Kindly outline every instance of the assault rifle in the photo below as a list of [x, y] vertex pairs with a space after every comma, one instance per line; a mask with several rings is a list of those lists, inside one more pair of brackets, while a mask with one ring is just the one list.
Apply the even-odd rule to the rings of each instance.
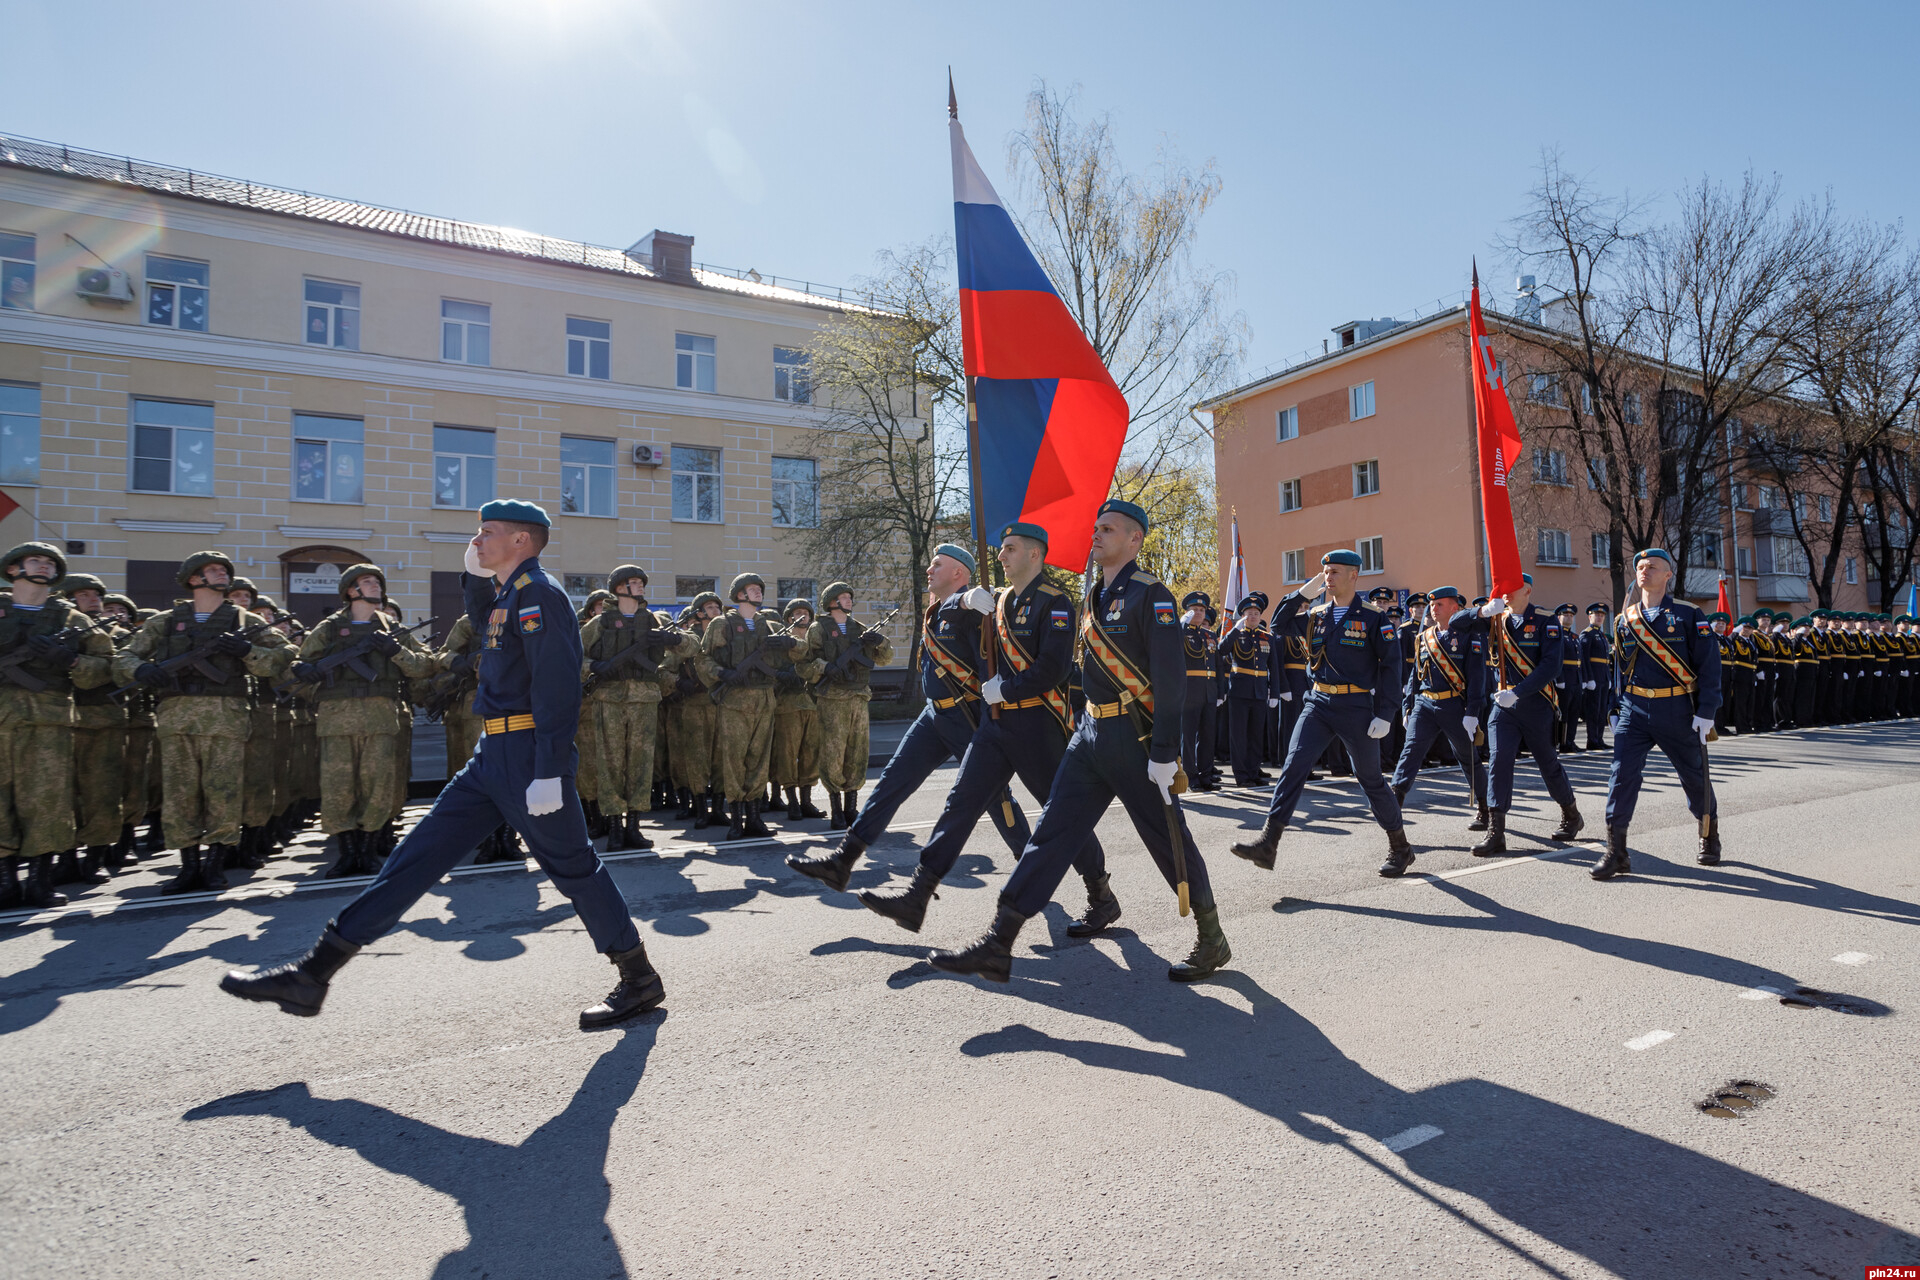
[[689, 637], [693, 633], [670, 626], [655, 626], [639, 641], [610, 658], [601, 660], [594, 665], [600, 668], [590, 675], [582, 692], [590, 690], [599, 679], [612, 675], [629, 665], [637, 666], [639, 679], [658, 675], [660, 662], [668, 651]]
[[779, 680], [780, 671], [767, 665], [766, 656], [769, 652], [789, 652], [798, 646], [798, 640], [790, 635], [781, 634], [772, 636], [741, 665], [733, 669], [733, 675], [709, 690], [710, 699], [716, 704], [722, 703], [727, 688], [741, 686], [748, 677], [756, 671], [766, 674], [777, 684]]
[[84, 626], [76, 623], [46, 638], [46, 644], [37, 646], [30, 640], [17, 646], [0, 657], [0, 675], [18, 687], [34, 692], [44, 691], [48, 686], [46, 681], [24, 669], [24, 664], [43, 657], [45, 651], [81, 637], [97, 628], [89, 621]]
[[860, 642], [851, 646], [827, 666], [821, 677], [822, 682], [828, 681], [843, 682], [852, 678], [857, 667], [872, 668], [878, 664], [865, 643], [866, 635], [879, 636], [901, 609], [897, 608], [864, 629]]
[[[148, 665], [156, 666], [162, 674], [170, 680], [188, 669], [192, 669], [211, 682], [224, 685], [230, 678], [230, 673], [221, 670], [210, 661], [217, 651], [214, 646], [227, 637], [235, 635], [250, 639], [253, 635], [278, 625], [273, 622], [263, 621], [236, 632], [224, 632], [204, 640], [185, 652]], [[111, 696], [117, 699], [142, 688], [142, 682], [137, 679], [116, 689]]]
[[333, 672], [345, 666], [370, 683], [378, 678], [377, 670], [365, 660], [374, 650], [374, 640], [382, 635], [398, 637], [431, 625], [438, 619], [429, 618], [398, 630], [374, 631], [347, 647], [310, 663], [300, 664], [308, 669], [302, 683], [317, 683], [323, 679], [330, 685], [333, 681]]

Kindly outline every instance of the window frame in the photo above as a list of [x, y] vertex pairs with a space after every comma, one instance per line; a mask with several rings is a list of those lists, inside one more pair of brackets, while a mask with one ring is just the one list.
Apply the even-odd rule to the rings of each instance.
[[[27, 257], [18, 256], [19, 245], [11, 246], [13, 253], [0, 247], [0, 309], [37, 311], [37, 237], [35, 233], [0, 231], [0, 236], [7, 240], [23, 242]], [[23, 291], [25, 299], [24, 304], [13, 299]]]
[[1564, 450], [1551, 448], [1536, 448], [1533, 452], [1534, 462], [1532, 476], [1534, 483], [1558, 487], [1572, 487], [1568, 478], [1567, 455]]
[[[606, 438], [562, 433], [560, 437], [560, 514], [595, 519], [617, 519], [619, 502], [616, 464], [617, 442]], [[606, 462], [575, 460], [567, 460], [568, 442], [587, 445], [603, 445], [606, 449]], [[578, 471], [586, 499], [585, 509], [571, 510], [567, 508], [568, 471]], [[603, 482], [605, 487], [606, 510], [596, 510], [596, 480]]]
[[1611, 532], [1592, 532], [1590, 538], [1591, 568], [1612, 568]]
[[[675, 388], [703, 394], [717, 394], [717, 336], [676, 330], [675, 335]], [[692, 344], [702, 342], [707, 343], [707, 349], [702, 351], [695, 345], [682, 346], [682, 338]], [[704, 368], [705, 373], [704, 386], [700, 375]], [[683, 362], [686, 370], [684, 380], [682, 374]]]
[[[289, 501], [331, 505], [364, 506], [366, 481], [365, 462], [365, 419], [348, 415], [320, 414], [295, 411], [292, 415], [290, 439]], [[322, 474], [326, 496], [318, 498], [302, 495], [299, 490], [299, 472], [300, 448], [302, 444], [321, 444], [326, 448]], [[353, 446], [358, 465], [360, 497], [352, 499], [334, 497], [335, 447], [344, 445]], [[302, 433], [302, 421], [351, 422], [360, 428], [359, 440]]]
[[1304, 572], [1306, 557], [1304, 548], [1283, 551], [1283, 581], [1289, 584], [1302, 583], [1308, 580]]
[[[358, 351], [360, 347], [361, 318], [360, 287], [358, 283], [332, 280], [321, 277], [303, 276], [302, 303], [302, 336], [304, 345], [328, 349]], [[314, 285], [351, 291], [353, 300], [350, 305], [344, 302], [333, 303], [312, 298], [309, 293]], [[317, 342], [313, 339], [311, 325], [316, 310], [324, 315], [325, 339]], [[351, 341], [341, 341], [345, 327], [342, 322], [347, 312], [351, 313]]]
[[[796, 404], [813, 404], [810, 364], [810, 353], [805, 348], [780, 346], [776, 344], [773, 349], [774, 399], [785, 403]], [[676, 345], [676, 374], [678, 350]]]
[[[1350, 385], [1348, 389], [1349, 395], [1349, 422], [1358, 421], [1377, 415], [1376, 380], [1369, 379], [1363, 382]], [[1359, 411], [1364, 404], [1364, 412]]]
[[[1361, 576], [1371, 576], [1386, 573], [1384, 558], [1384, 535], [1370, 535], [1356, 540], [1355, 549], [1362, 562], [1359, 572]], [[1372, 567], [1368, 568], [1369, 560], [1374, 562]]]
[[[162, 327], [181, 332], [210, 333], [211, 289], [211, 267], [208, 261], [148, 251], [143, 258], [143, 299], [142, 322], [149, 327]], [[203, 278], [198, 281], [174, 279], [155, 275], [155, 262], [180, 264], [200, 268]], [[201, 308], [200, 324], [192, 326], [183, 323], [186, 307], [186, 289], [199, 291]], [[153, 306], [156, 290], [166, 290], [171, 300], [169, 319], [164, 323], [153, 319]]]
[[[441, 333], [440, 358], [442, 362], [487, 368], [491, 368], [491, 303], [442, 296], [440, 300], [440, 323]], [[484, 320], [448, 315], [449, 306], [478, 308], [487, 312]], [[484, 360], [471, 360], [474, 330], [484, 333], [486, 350]], [[449, 332], [456, 327], [460, 330], [461, 339], [460, 356], [451, 356], [447, 354]]]
[[[776, 528], [805, 530], [819, 528], [819, 469], [817, 460], [793, 455], [769, 455], [770, 477], [769, 493], [770, 503], [770, 526]], [[804, 523], [783, 522], [779, 517], [782, 504], [777, 492], [783, 486], [805, 485], [811, 490], [809, 498], [810, 520]], [[812, 469], [811, 480], [804, 480], [774, 474], [774, 464], [782, 462], [803, 463]], [[788, 497], [787, 505], [792, 506], [795, 499]]]
[[1299, 438], [1298, 405], [1293, 405], [1276, 411], [1276, 443], [1284, 443]]
[[[611, 362], [611, 322], [588, 317], [568, 315], [564, 322], [566, 349], [565, 371], [567, 376], [610, 382]], [[584, 331], [585, 326], [598, 326], [605, 332], [595, 333]], [[576, 333], [575, 325], [583, 327], [583, 332]]]
[[[432, 441], [431, 507], [440, 510], [477, 510], [498, 493], [498, 434], [490, 429], [445, 423], [435, 423], [432, 428], [436, 433], [443, 430], [464, 432], [487, 436], [492, 446], [487, 454], [442, 449], [437, 439]], [[459, 458], [462, 463], [460, 475], [461, 503], [443, 503], [440, 499], [440, 466], [442, 458]], [[470, 461], [484, 457], [489, 464], [488, 493], [472, 501], [473, 482]]]
[[1642, 413], [1640, 392], [1635, 391], [1629, 391], [1622, 394], [1622, 417], [1625, 425], [1642, 425]]
[[[38, 487], [40, 474], [43, 413], [42, 387], [38, 384], [9, 380], [0, 380], [0, 390], [32, 392], [34, 409], [30, 415], [0, 407], [0, 483], [12, 487]], [[5, 470], [6, 438], [14, 429], [15, 422], [31, 425], [21, 427], [22, 432], [31, 431], [31, 478], [16, 478]]]
[[1843, 573], [1846, 585], [1858, 585], [1858, 562], [1856, 557], [1849, 556], [1844, 558]]
[[[669, 451], [670, 503], [670, 523], [725, 524], [724, 492], [725, 488], [725, 450], [718, 446], [672, 444]], [[710, 472], [680, 469], [682, 450], [696, 451], [713, 456], [714, 470]], [[700, 508], [700, 492], [710, 484], [712, 488], [714, 519], [702, 521], [697, 514]], [[684, 475], [690, 478], [688, 512], [696, 514], [680, 515], [680, 477]]]
[[[1357, 499], [1368, 496], [1375, 496], [1381, 492], [1380, 460], [1375, 458], [1352, 463], [1352, 497]], [[1363, 478], [1371, 479], [1371, 488], [1362, 488]]]
[[[817, 617], [819, 612], [817, 602], [819, 583], [816, 578], [785, 578], [776, 576], [775, 585], [779, 608], [784, 609], [786, 603], [795, 598], [803, 599], [814, 609]], [[802, 591], [797, 587], [802, 583], [806, 584], [806, 590]]]
[[[216, 405], [206, 402], [151, 396], [129, 397], [127, 492], [197, 498], [214, 498], [217, 490], [217, 428]], [[162, 430], [169, 432], [167, 462], [170, 487], [163, 489], [140, 487], [136, 484], [140, 460], [152, 457], [138, 453], [139, 434], [142, 429], [151, 431]], [[179, 435], [182, 430], [205, 434], [208, 448], [207, 483], [204, 492], [182, 490], [177, 483], [180, 464]], [[205, 409], [208, 416], [206, 427], [141, 421], [141, 407], [150, 404], [162, 404]]]
[[1567, 529], [1536, 527], [1536, 566], [1577, 567], [1579, 563], [1572, 553], [1571, 533]]
[[[1304, 493], [1303, 478], [1297, 477], [1279, 482], [1279, 511], [1284, 514], [1301, 510], [1304, 504], [1303, 499]], [[1289, 497], [1293, 498], [1290, 505], [1288, 501]]]

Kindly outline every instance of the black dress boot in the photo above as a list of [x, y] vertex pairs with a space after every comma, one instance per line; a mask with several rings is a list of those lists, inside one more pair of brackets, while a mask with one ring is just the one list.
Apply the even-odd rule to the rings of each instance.
[[146, 821], [146, 830], [138, 837], [137, 848], [142, 855], [150, 855], [161, 852], [169, 847], [166, 841], [159, 814], [148, 814]]
[[590, 839], [597, 839], [608, 835], [608, 826], [606, 818], [602, 813], [596, 800], [582, 800], [582, 809], [588, 834]]
[[605, 833], [606, 841], [606, 851], [610, 853], [622, 851], [626, 848], [626, 823], [624, 814], [610, 816]]
[[829, 830], [844, 830], [849, 824], [849, 820], [845, 813], [844, 806], [844, 793], [837, 791], [829, 791], [830, 813]]
[[867, 846], [850, 834], [844, 838], [840, 847], [832, 852], [815, 856], [808, 856], [798, 853], [788, 855], [784, 861], [792, 869], [817, 880], [837, 891], [845, 891], [853, 869]]
[[1231, 846], [1231, 852], [1265, 870], [1272, 870], [1277, 856], [1277, 848], [1284, 830], [1284, 824], [1270, 815], [1263, 824], [1259, 837], [1253, 841], [1236, 843]]
[[870, 910], [893, 921], [907, 931], [917, 933], [923, 924], [929, 901], [936, 896], [941, 877], [925, 866], [918, 865], [908, 885], [902, 889], [883, 888], [864, 891], [857, 895], [860, 902]]
[[624, 839], [625, 847], [630, 850], [645, 850], [653, 848], [653, 844], [642, 830], [642, 815], [636, 811], [630, 811], [625, 816], [625, 826]]
[[679, 788], [677, 794], [677, 807], [673, 815], [674, 821], [685, 821], [693, 819], [696, 814], [696, 804], [691, 790], [687, 788]]
[[709, 792], [704, 791], [697, 794], [694, 799], [694, 815], [691, 827], [696, 830], [703, 829], [720, 821], [722, 816], [719, 802], [712, 799]]
[[101, 878], [94, 883], [105, 883], [112, 878], [111, 872], [122, 868], [126, 865], [118, 844], [88, 846], [85, 856], [86, 865], [97, 869]]
[[1377, 871], [1380, 876], [1390, 878], [1397, 878], [1405, 872], [1416, 858], [1403, 827], [1387, 833], [1390, 847], [1387, 859]]
[[858, 788], [842, 793], [842, 809], [846, 825], [850, 829], [854, 824], [859, 814], [859, 793]]
[[1411, 784], [1391, 785], [1390, 789], [1395, 797], [1397, 804], [1404, 806]]
[[164, 895], [174, 895], [197, 891], [206, 888], [203, 880], [200, 848], [195, 844], [180, 849], [181, 867], [176, 876], [161, 887], [160, 892]]
[[977, 975], [991, 982], [1006, 983], [1010, 980], [1012, 948], [1022, 927], [1028, 918], [1003, 901], [998, 907], [993, 923], [982, 936], [966, 947], [955, 951], [935, 950], [928, 957], [931, 966], [942, 972]]
[[799, 787], [787, 787], [785, 791], [786, 799], [786, 817], [791, 822], [800, 821], [803, 817], [799, 795]]
[[759, 801], [756, 799], [745, 803], [745, 817], [743, 828], [746, 838], [770, 839], [773, 834], [762, 817], [762, 807]]
[[1490, 810], [1486, 836], [1470, 849], [1472, 856], [1479, 857], [1505, 856], [1508, 852], [1505, 838], [1507, 810]]
[[100, 885], [108, 883], [111, 879], [110, 875], [100, 868], [91, 856], [95, 851], [91, 848], [84, 850], [74, 849], [60, 855], [66, 864], [67, 870], [63, 879], [67, 882], [88, 885]]
[[1185, 960], [1170, 967], [1168, 973], [1170, 980], [1178, 982], [1194, 982], [1209, 976], [1232, 960], [1230, 947], [1219, 924], [1217, 908], [1195, 909], [1197, 936], [1194, 946]]
[[238, 864], [249, 870], [262, 870], [266, 864], [268, 849], [268, 830], [265, 826], [243, 827]]
[[53, 854], [24, 859], [26, 875], [20, 886], [20, 906], [42, 908], [65, 906], [68, 900], [65, 895], [54, 890], [51, 881]]
[[315, 1016], [320, 1012], [332, 977], [361, 947], [340, 937], [331, 922], [305, 957], [298, 961], [251, 975], [235, 970], [228, 973], [220, 982], [221, 989], [239, 998], [279, 1004], [281, 1011], [298, 1016]]
[[1720, 865], [1721, 859], [1721, 841], [1717, 815], [1708, 818], [1708, 834], [1701, 836], [1697, 858], [1697, 864], [1708, 866]]
[[1549, 839], [1555, 841], [1570, 841], [1584, 828], [1584, 822], [1576, 803], [1561, 803], [1561, 824], [1550, 834]]
[[720, 840], [728, 842], [745, 839], [746, 801], [728, 801], [727, 806], [729, 825]]
[[135, 830], [132, 823], [123, 823], [119, 839], [115, 847], [119, 861], [112, 864], [116, 868], [130, 864], [138, 859], [139, 855], [137, 848]]
[[358, 849], [362, 833], [356, 828], [350, 828], [335, 834], [336, 858], [323, 874], [323, 878], [336, 879], [358, 874]]
[[1082, 875], [1088, 894], [1088, 907], [1082, 917], [1069, 923], [1066, 929], [1068, 936], [1077, 938], [1094, 936], [1104, 931], [1121, 917], [1121, 907], [1110, 887], [1110, 876], [1104, 873], [1096, 876]]
[[800, 819], [807, 819], [816, 820], [828, 816], [820, 811], [813, 801], [813, 787], [809, 785], [800, 789]]
[[22, 896], [18, 873], [20, 859], [12, 854], [0, 858], [0, 911], [14, 909], [21, 904]]
[[1476, 832], [1487, 830], [1489, 825], [1489, 811], [1485, 798], [1481, 797], [1476, 802], [1476, 816], [1468, 825], [1467, 830]]
[[205, 889], [216, 891], [230, 887], [225, 872], [231, 864], [236, 847], [231, 843], [209, 844], [202, 865], [202, 875]]
[[1608, 851], [1603, 858], [1589, 873], [1592, 879], [1604, 881], [1632, 871], [1627, 841], [1627, 829], [1623, 827], [1608, 829]]
[[632, 949], [622, 952], [611, 951], [607, 953], [619, 973], [619, 983], [602, 1001], [582, 1011], [579, 1020], [580, 1029], [589, 1030], [609, 1026], [652, 1009], [664, 1000], [664, 989], [661, 979], [647, 958], [644, 941]]

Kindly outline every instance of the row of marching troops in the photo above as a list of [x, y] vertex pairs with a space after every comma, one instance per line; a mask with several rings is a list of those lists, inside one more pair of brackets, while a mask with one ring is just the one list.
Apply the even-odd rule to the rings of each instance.
[[1719, 732], [1743, 733], [1905, 718], [1920, 714], [1920, 617], [1818, 609], [1800, 617], [1761, 608], [1734, 621], [1724, 610], [1711, 614], [1730, 693], [1718, 716]]

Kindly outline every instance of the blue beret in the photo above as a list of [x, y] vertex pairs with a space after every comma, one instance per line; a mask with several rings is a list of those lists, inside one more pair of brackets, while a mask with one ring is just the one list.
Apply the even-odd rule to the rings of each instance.
[[1531, 575], [1523, 572], [1523, 583], [1529, 587], [1533, 585], [1533, 580]]
[[1002, 540], [1011, 536], [1018, 536], [1036, 541], [1046, 547], [1049, 543], [1049, 537], [1046, 529], [1036, 523], [1017, 521], [1006, 526], [1001, 533]]
[[1444, 598], [1451, 598], [1464, 607], [1467, 603], [1466, 596], [1456, 588], [1450, 585], [1437, 588], [1428, 594], [1431, 601], [1437, 601]]
[[934, 555], [942, 555], [962, 563], [972, 573], [976, 568], [976, 563], [973, 555], [956, 544], [948, 543], [941, 543], [934, 548]]
[[1111, 512], [1123, 515], [1134, 521], [1142, 528], [1143, 532], [1148, 531], [1150, 527], [1148, 518], [1143, 508], [1134, 503], [1111, 497], [1098, 509], [1097, 516]]
[[550, 529], [552, 524], [549, 514], [541, 507], [523, 500], [508, 499], [497, 499], [483, 505], [479, 513], [480, 522], [503, 521], [536, 525]]
[[1351, 550], [1339, 549], [1325, 553], [1320, 563], [1324, 566], [1335, 565], [1342, 565], [1358, 568], [1362, 566], [1362, 562], [1358, 552]]
[[1653, 547], [1637, 551], [1632, 562], [1636, 564], [1643, 559], [1656, 558], [1666, 562], [1671, 572], [1675, 567], [1674, 562], [1670, 553], [1663, 548]]

